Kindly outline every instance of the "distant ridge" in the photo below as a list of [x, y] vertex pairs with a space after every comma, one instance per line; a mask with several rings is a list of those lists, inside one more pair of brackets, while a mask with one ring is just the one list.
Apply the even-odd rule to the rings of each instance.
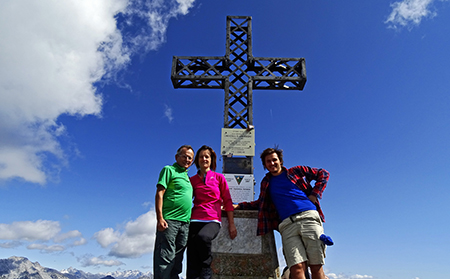
[[43, 267], [37, 262], [32, 262], [24, 257], [13, 256], [7, 259], [0, 259], [0, 279], [78, 279], [153, 279], [151, 272], [145, 273], [138, 271], [119, 271], [94, 274], [73, 268], [72, 267], [58, 271], [54, 269]]
[[67, 277], [61, 273], [53, 269], [43, 267], [37, 262], [33, 263], [26, 258], [22, 257], [16, 257], [14, 256], [7, 259], [0, 259], [0, 278], [3, 279], [41, 279], [72, 279]]

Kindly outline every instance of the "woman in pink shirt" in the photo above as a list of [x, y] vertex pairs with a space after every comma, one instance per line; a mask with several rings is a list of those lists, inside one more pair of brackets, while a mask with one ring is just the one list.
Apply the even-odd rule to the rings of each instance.
[[212, 272], [210, 267], [212, 260], [211, 244], [213, 239], [217, 238], [221, 225], [221, 218], [222, 204], [227, 214], [229, 226], [228, 229], [231, 240], [235, 238], [237, 233], [234, 223], [232, 202], [228, 186], [225, 177], [221, 174], [215, 172], [217, 155], [211, 147], [204, 145], [197, 151], [194, 162], [198, 170], [197, 174], [191, 177], [190, 180], [193, 187], [194, 203], [192, 210], [187, 250], [187, 279], [208, 279], [212, 277]]

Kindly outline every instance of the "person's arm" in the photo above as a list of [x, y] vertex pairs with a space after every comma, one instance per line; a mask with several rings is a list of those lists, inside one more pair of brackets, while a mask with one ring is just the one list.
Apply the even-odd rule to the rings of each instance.
[[233, 211], [226, 211], [229, 225], [228, 229], [229, 231], [230, 238], [233, 239], [237, 236], [237, 231], [234, 222], [234, 215]]
[[317, 202], [317, 196], [314, 194], [310, 195], [308, 197], [311, 201], [312, 203], [316, 204]]
[[234, 209], [249, 210], [255, 210], [259, 209], [259, 206], [262, 199], [263, 201], [263, 197], [268, 186], [268, 181], [265, 177], [261, 182], [260, 193], [258, 199], [251, 202], [242, 202], [236, 205], [233, 205]]
[[162, 212], [163, 201], [163, 197], [166, 190], [163, 186], [159, 185], [157, 185], [157, 191], [155, 197], [155, 207], [157, 218], [157, 230], [159, 231], [163, 231], [168, 228], [168, 223], [164, 220]]
[[[318, 168], [312, 168], [308, 166], [297, 166], [290, 169], [299, 177], [304, 177], [306, 182], [311, 189], [310, 190], [304, 189], [308, 193], [308, 197], [315, 203], [317, 200], [322, 198], [322, 195], [327, 185], [329, 177], [329, 172], [324, 169]], [[314, 187], [311, 187], [310, 182], [314, 180], [315, 182]]]
[[219, 185], [218, 186], [221, 194], [221, 198], [223, 203], [223, 207], [226, 212], [229, 225], [228, 228], [229, 234], [231, 239], [234, 239], [237, 235], [237, 231], [234, 222], [234, 215], [233, 211], [235, 207], [232, 203], [232, 199], [230, 193], [227, 181], [223, 175], [217, 174], [217, 180], [219, 181]]
[[314, 187], [313, 187], [311, 195], [315, 197], [315, 202], [319, 197], [321, 200], [324, 191], [327, 185], [327, 184], [329, 177], [329, 172], [324, 169], [322, 169], [312, 168], [311, 170], [314, 176], [314, 180], [316, 181]]

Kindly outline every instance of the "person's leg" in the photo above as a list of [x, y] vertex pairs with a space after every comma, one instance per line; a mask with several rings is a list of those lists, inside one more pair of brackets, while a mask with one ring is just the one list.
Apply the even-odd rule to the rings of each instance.
[[183, 255], [186, 248], [187, 244], [189, 229], [189, 223], [182, 222], [178, 222], [178, 234], [176, 235], [175, 242], [175, 256], [173, 262], [173, 267], [170, 274], [170, 279], [178, 279], [182, 271], [182, 267]]
[[309, 279], [309, 273], [307, 278], [305, 275], [307, 272], [307, 254], [300, 235], [301, 228], [301, 224], [299, 222], [293, 221], [289, 218], [286, 218], [279, 226], [279, 230], [282, 238], [283, 252], [286, 262], [289, 267], [290, 273], [290, 277], [293, 278]]
[[200, 277], [201, 267], [201, 263], [198, 256], [199, 254], [197, 247], [195, 243], [195, 239], [197, 238], [198, 233], [203, 226], [203, 223], [197, 222], [190, 222], [189, 233], [187, 248], [187, 279], [197, 279]]
[[154, 251], [153, 258], [153, 271], [154, 279], [161, 279], [161, 274], [162, 270], [166, 268], [166, 266], [163, 262], [161, 257], [161, 253], [163, 240], [163, 233], [158, 231], [157, 230], [156, 234]]
[[307, 271], [307, 267], [306, 262], [302, 262], [294, 265], [290, 267], [290, 278], [295, 279], [306, 279], [305, 274]]
[[303, 219], [301, 219], [302, 227], [302, 239], [305, 246], [306, 251], [308, 259], [308, 262], [311, 272], [312, 279], [324, 279], [325, 275], [322, 266], [324, 265], [325, 253], [326, 245], [320, 240], [320, 236], [324, 232], [321, 219], [317, 211], [306, 211]]
[[201, 264], [201, 272], [200, 279], [210, 279], [212, 276], [211, 264], [212, 262], [212, 242], [217, 236], [220, 230], [220, 224], [215, 222], [208, 222], [210, 223], [205, 223], [198, 233], [198, 234], [195, 240], [195, 244], [198, 252], [199, 261]]
[[176, 250], [175, 242], [178, 232], [179, 227], [176, 221], [166, 220], [168, 224], [168, 228], [163, 231], [157, 231], [156, 235], [154, 255], [153, 261], [154, 263], [154, 279], [169, 279], [173, 266]]
[[312, 273], [312, 279], [325, 279], [325, 275], [323, 270], [322, 265], [310, 265], [311, 275]]

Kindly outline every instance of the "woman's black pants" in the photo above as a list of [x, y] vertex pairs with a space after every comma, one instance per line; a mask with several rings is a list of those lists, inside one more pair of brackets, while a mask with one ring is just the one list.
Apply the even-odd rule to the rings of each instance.
[[210, 279], [212, 276], [211, 266], [212, 258], [212, 253], [211, 248], [212, 244], [212, 240], [216, 238], [220, 230], [220, 224], [216, 222], [190, 222], [189, 233], [187, 248], [187, 279]]

